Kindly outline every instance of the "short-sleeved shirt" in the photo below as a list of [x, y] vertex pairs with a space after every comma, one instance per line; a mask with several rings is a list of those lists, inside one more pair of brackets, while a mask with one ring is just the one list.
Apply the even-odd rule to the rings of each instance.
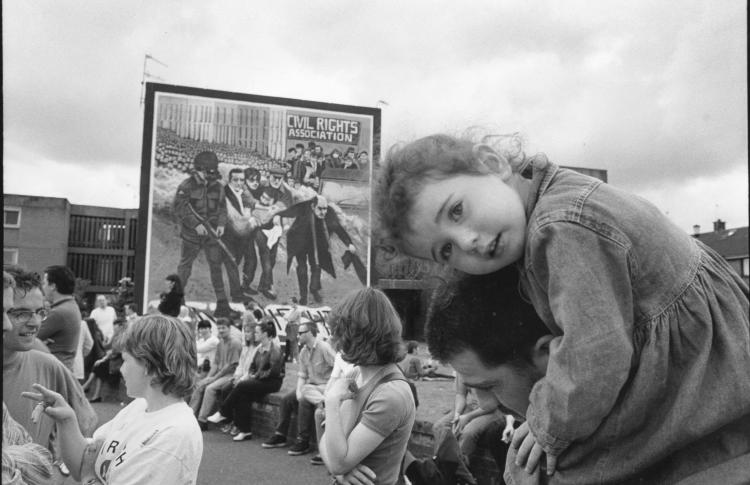
[[220, 340], [218, 344], [212, 365], [212, 372], [218, 372], [228, 365], [238, 363], [242, 349], [242, 345], [239, 340], [232, 337], [230, 337], [228, 341]]
[[374, 471], [377, 484], [395, 484], [399, 481], [401, 466], [401, 459], [404, 455], [416, 416], [416, 411], [411, 390], [407, 382], [400, 380], [394, 380], [381, 384], [374, 389], [360, 415], [359, 422], [385, 438], [361, 463]]
[[321, 385], [327, 383], [332, 372], [335, 359], [335, 352], [327, 342], [316, 339], [315, 343], [312, 350], [305, 345], [300, 354], [300, 358], [299, 377], [305, 380], [310, 384]]
[[95, 441], [100, 439], [104, 441], [95, 462], [95, 473], [102, 482], [110, 485], [144, 483], [166, 485], [182, 485], [195, 484], [202, 455], [203, 447], [202, 434], [190, 408], [185, 402], [175, 403], [153, 412], [146, 412], [147, 403], [145, 399], [139, 398], [120, 411], [114, 418], [97, 429], [93, 436]]

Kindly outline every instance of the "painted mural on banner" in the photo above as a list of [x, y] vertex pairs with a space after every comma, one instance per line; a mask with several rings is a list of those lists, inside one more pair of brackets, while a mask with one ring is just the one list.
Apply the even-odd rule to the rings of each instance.
[[140, 254], [138, 283], [143, 286], [142, 305], [154, 308], [167, 288], [166, 276], [177, 275], [184, 286], [185, 301], [214, 309], [216, 315], [226, 315], [252, 301], [262, 305], [296, 302], [309, 306], [331, 306], [350, 289], [369, 284], [370, 182], [379, 151], [379, 109], [330, 104], [148, 83], [146, 98], [139, 239]]

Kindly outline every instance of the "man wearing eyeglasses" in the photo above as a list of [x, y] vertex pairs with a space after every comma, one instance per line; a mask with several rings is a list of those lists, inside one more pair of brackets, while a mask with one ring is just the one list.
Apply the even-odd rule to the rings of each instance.
[[332, 371], [335, 359], [335, 352], [327, 342], [317, 339], [317, 328], [314, 323], [304, 323], [299, 325], [297, 336], [300, 347], [304, 347], [300, 353], [299, 362], [299, 371], [296, 389], [285, 396], [282, 400], [280, 422], [274, 435], [261, 446], [265, 448], [272, 448], [283, 447], [287, 445], [286, 441], [291, 415], [297, 408], [298, 426], [298, 435], [288, 454], [294, 456], [306, 454], [311, 451], [310, 445], [311, 439], [315, 439], [313, 432], [315, 407], [323, 401], [323, 393]]
[[217, 303], [215, 315], [220, 316], [229, 316], [230, 310], [222, 276], [222, 265], [224, 254], [219, 242], [224, 232], [227, 221], [226, 199], [224, 189], [220, 181], [221, 176], [218, 170], [218, 159], [215, 153], [208, 150], [195, 155], [192, 175], [179, 185], [174, 200], [174, 212], [180, 223], [180, 235], [182, 240], [181, 255], [177, 271], [185, 290], [192, 271], [193, 262], [204, 248], [209, 267], [210, 279], [215, 292]]
[[31, 388], [32, 384], [38, 383], [61, 394], [75, 410], [82, 433], [88, 436], [93, 432], [97, 419], [96, 414], [89, 404], [81, 387], [71, 372], [53, 355], [32, 349], [42, 321], [46, 315], [42, 285], [38, 274], [27, 272], [17, 267], [4, 268], [14, 278], [13, 300], [11, 308], [5, 309], [11, 328], [3, 331], [3, 399], [11, 416], [28, 431], [35, 442], [45, 447], [50, 447], [50, 437], [54, 432], [54, 421], [44, 413], [35, 424], [31, 419], [32, 413], [37, 403], [21, 397], [21, 391]]

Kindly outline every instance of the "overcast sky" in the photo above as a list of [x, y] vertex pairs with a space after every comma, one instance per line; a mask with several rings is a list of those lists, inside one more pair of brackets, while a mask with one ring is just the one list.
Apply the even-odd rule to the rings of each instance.
[[633, 191], [653, 201], [687, 232], [696, 223], [706, 232], [718, 216], [731, 227], [748, 225], [747, 39], [745, 2], [737, 0], [623, 1], [314, 1], [129, 1], [11, 0], [2, 2], [3, 42], [4, 192], [64, 197], [76, 203], [137, 208], [143, 117], [140, 99], [145, 53], [151, 55], [169, 67], [148, 60], [147, 71], [171, 84], [373, 107], [383, 99], [383, 145], [443, 131], [455, 133], [475, 124], [503, 133], [522, 132], [529, 153], [544, 152], [555, 163], [607, 169], [610, 183]]

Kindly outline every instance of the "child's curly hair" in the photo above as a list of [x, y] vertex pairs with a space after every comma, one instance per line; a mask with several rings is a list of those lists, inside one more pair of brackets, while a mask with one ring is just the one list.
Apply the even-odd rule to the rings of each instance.
[[330, 320], [331, 335], [334, 346], [341, 352], [344, 361], [358, 365], [382, 365], [398, 362], [405, 356], [405, 348], [401, 337], [402, 329], [400, 317], [387, 297], [382, 291], [372, 288], [364, 288], [349, 294], [337, 305], [332, 310]]
[[[379, 239], [379, 246], [389, 252], [403, 249], [404, 236], [409, 235], [409, 216], [416, 198], [426, 183], [441, 180], [457, 174], [474, 175], [485, 175], [496, 171], [501, 162], [508, 163], [514, 171], [521, 171], [527, 162], [523, 151], [520, 135], [485, 135], [480, 138], [472, 131], [461, 137], [439, 134], [428, 136], [406, 144], [395, 145], [389, 150], [374, 186], [373, 201], [376, 217], [376, 229]], [[494, 163], [486, 163], [489, 157]]]

